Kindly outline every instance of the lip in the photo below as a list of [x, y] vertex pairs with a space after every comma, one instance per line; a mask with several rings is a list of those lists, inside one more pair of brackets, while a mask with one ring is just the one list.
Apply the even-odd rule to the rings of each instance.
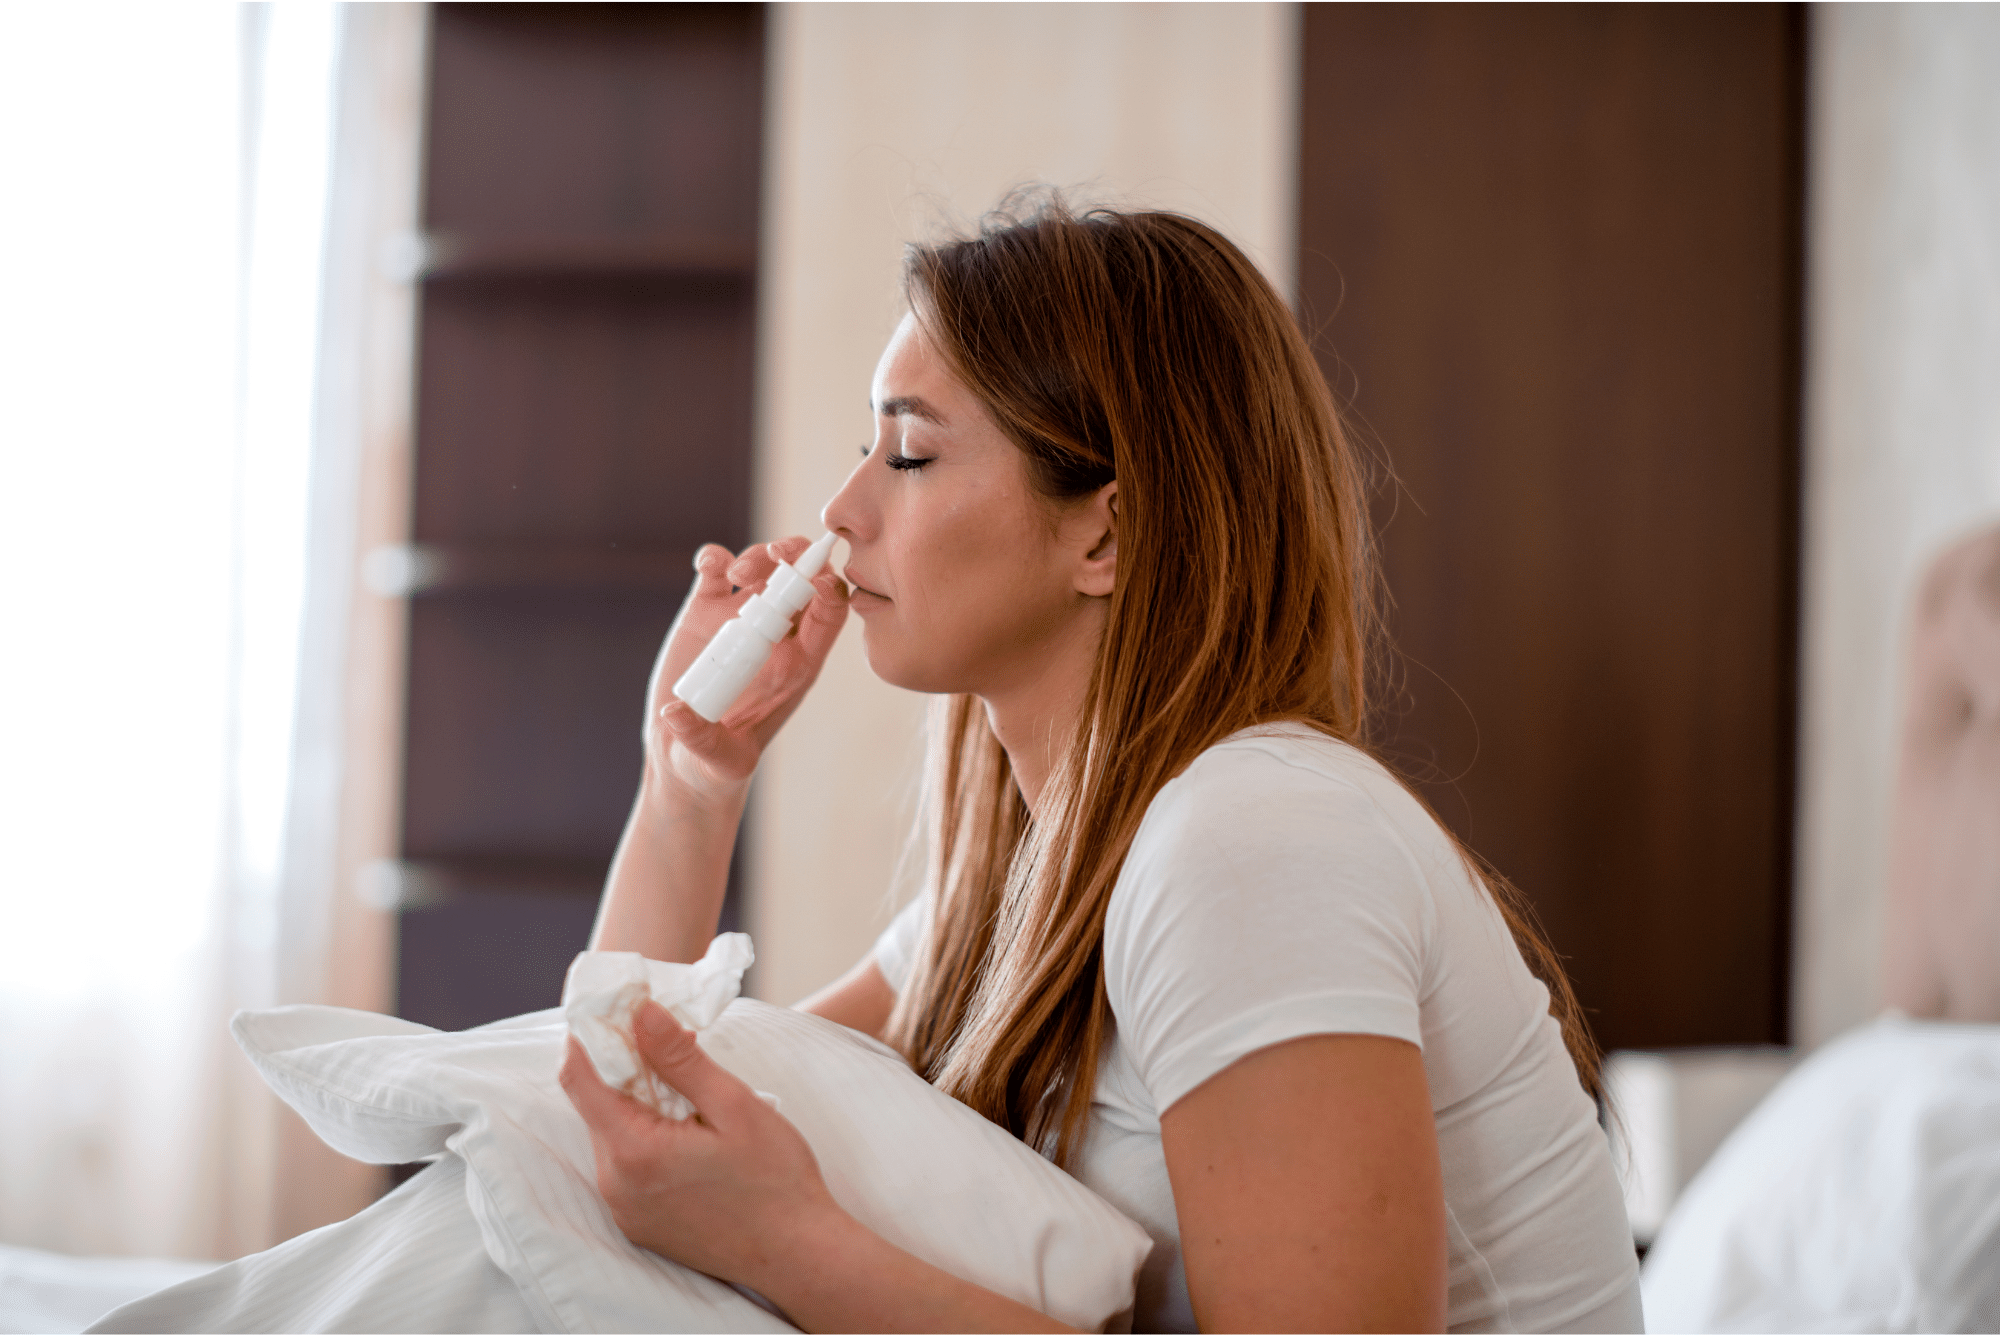
[[850, 586], [853, 594], [870, 598], [878, 599], [884, 602], [891, 601], [885, 596], [868, 587], [857, 577], [850, 566], [843, 569], [842, 576]]

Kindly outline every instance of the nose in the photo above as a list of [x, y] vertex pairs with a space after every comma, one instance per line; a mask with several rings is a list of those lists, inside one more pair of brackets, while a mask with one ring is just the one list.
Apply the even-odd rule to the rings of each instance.
[[865, 498], [867, 469], [870, 461], [865, 456], [855, 467], [838, 492], [826, 503], [821, 512], [821, 522], [827, 530], [839, 534], [852, 545], [868, 536], [868, 515], [872, 512]]

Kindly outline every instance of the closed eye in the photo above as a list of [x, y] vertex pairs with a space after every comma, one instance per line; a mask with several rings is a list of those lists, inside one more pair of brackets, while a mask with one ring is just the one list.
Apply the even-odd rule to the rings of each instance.
[[[884, 453], [884, 461], [887, 466], [898, 471], [918, 470], [934, 460], [930, 457], [909, 456], [893, 451], [889, 451]], [[875, 452], [871, 444], [864, 444], [859, 448], [863, 458], [867, 458]]]

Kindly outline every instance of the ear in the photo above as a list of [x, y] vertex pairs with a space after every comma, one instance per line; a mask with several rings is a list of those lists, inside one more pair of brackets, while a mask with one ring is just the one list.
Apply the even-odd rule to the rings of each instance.
[[1109, 597], [1115, 585], [1117, 558], [1117, 485], [1115, 481], [1105, 485], [1078, 509], [1071, 521], [1083, 554], [1076, 569], [1072, 587], [1086, 597]]

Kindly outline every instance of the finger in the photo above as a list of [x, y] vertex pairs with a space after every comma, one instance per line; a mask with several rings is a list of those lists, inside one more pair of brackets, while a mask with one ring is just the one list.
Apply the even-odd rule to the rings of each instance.
[[744, 1083], [716, 1063], [697, 1043], [694, 1031], [680, 1025], [673, 1016], [656, 1002], [649, 1001], [634, 1014], [634, 1035], [639, 1053], [662, 1079], [689, 1100], [705, 1123], [718, 1126], [729, 1122], [746, 1097], [754, 1101], [754, 1095]]
[[718, 544], [710, 543], [702, 546], [695, 555], [694, 562], [697, 578], [694, 594], [698, 597], [711, 598], [728, 596], [732, 591], [727, 571], [734, 558], [729, 549]]
[[559, 1083], [595, 1138], [600, 1136], [614, 1140], [623, 1140], [643, 1133], [660, 1119], [657, 1113], [605, 1084], [579, 1042], [573, 1036], [568, 1039], [565, 1059], [559, 1073]]
[[801, 645], [815, 662], [823, 660], [837, 638], [850, 611], [850, 594], [844, 581], [829, 570], [814, 577], [815, 595], [801, 617], [797, 631]]
[[850, 592], [850, 588], [839, 569], [830, 560], [819, 572], [811, 578], [820, 598], [836, 598], [844, 605]]
[[768, 579], [775, 569], [776, 561], [770, 554], [768, 544], [757, 544], [747, 548], [728, 566], [727, 574], [732, 584], [739, 588], [759, 584]]
[[810, 545], [810, 540], [801, 536], [794, 536], [777, 540], [766, 544], [767, 551], [774, 561], [782, 560], [787, 563], [795, 563]]

